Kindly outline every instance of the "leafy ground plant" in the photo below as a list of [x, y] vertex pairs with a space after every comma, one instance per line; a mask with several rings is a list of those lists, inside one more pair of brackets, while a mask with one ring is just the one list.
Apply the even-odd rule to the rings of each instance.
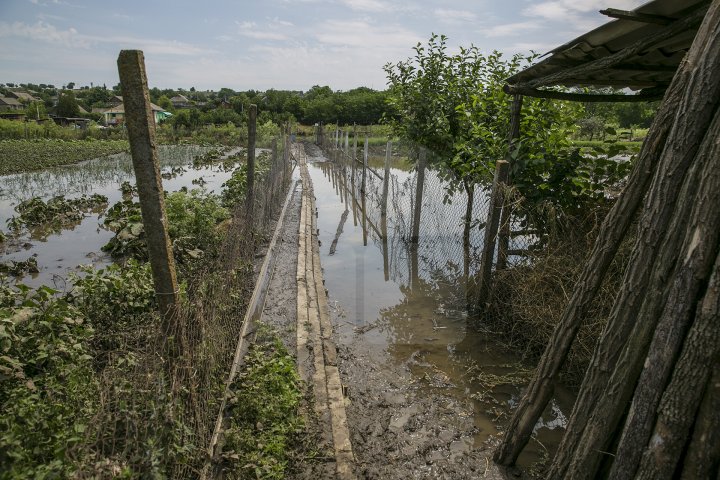
[[22, 285], [13, 290], [4, 289], [3, 305], [0, 309], [0, 465], [0, 479], [37, 478], [68, 478], [75, 469], [68, 453], [81, 443], [98, 401], [98, 384], [92, 368], [92, 354], [87, 341], [93, 334], [93, 330], [74, 306], [56, 296], [59, 292], [45, 286], [33, 291]]
[[233, 384], [228, 410], [230, 426], [226, 433], [226, 441], [222, 455], [227, 464], [227, 478], [244, 479], [283, 479], [288, 469], [294, 448], [303, 429], [303, 422], [297, 411], [302, 397], [300, 381], [296, 371], [294, 360], [280, 340], [262, 328], [258, 340], [251, 348], [244, 367]]
[[[229, 218], [229, 211], [220, 205], [219, 197], [199, 190], [193, 190], [189, 192], [181, 191], [168, 194], [165, 201], [169, 227], [169, 235], [173, 243], [176, 260], [180, 263], [189, 262], [207, 254], [214, 254], [222, 235], [218, 225]], [[104, 225], [117, 234], [102, 249], [117, 258], [129, 257], [143, 260], [147, 260], [147, 247], [139, 203], [135, 202], [129, 197], [109, 208]]]
[[18, 204], [15, 209], [19, 214], [8, 219], [8, 226], [16, 232], [24, 228], [47, 226], [52, 230], [58, 230], [66, 225], [81, 221], [88, 212], [104, 210], [108, 201], [107, 197], [97, 194], [91, 195], [67, 200], [64, 196], [56, 196], [47, 201], [37, 197], [33, 197]]

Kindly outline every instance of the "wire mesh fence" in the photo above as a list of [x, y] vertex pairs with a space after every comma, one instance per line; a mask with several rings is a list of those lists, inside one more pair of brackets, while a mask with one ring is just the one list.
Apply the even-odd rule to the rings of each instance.
[[[459, 189], [444, 177], [434, 158], [426, 162], [421, 161], [422, 149], [415, 145], [402, 144], [393, 146], [389, 157], [388, 194], [384, 199], [385, 177], [384, 168], [387, 146], [368, 139], [366, 161], [365, 132], [328, 126], [319, 129], [316, 138], [333, 162], [322, 169], [350, 198], [354, 215], [358, 216], [371, 241], [377, 244], [387, 258], [387, 275], [400, 284], [410, 284], [414, 275], [427, 281], [435, 272], [453, 270], [459, 273], [458, 278], [471, 278], [478, 273], [491, 200], [491, 184], [479, 184]], [[510, 264], [522, 261], [522, 255], [538, 239], [524, 233], [518, 203], [507, 202], [506, 207], [510, 213], [497, 231], [506, 232], [508, 259]], [[413, 226], [419, 233], [416, 245], [413, 241]], [[422, 188], [418, 188], [418, 180], [422, 181]], [[496, 245], [494, 259], [498, 258]], [[498, 245], [502, 239], [496, 238]]]
[[140, 325], [127, 325], [126, 340], [108, 361], [101, 376], [101, 397], [94, 420], [85, 433], [85, 439], [73, 454], [83, 458], [83, 470], [77, 474], [79, 478], [110, 478], [130, 472], [143, 478], [199, 478], [212, 453], [208, 448], [220, 410], [244, 315], [252, 293], [260, 255], [271, 235], [275, 221], [285, 199], [292, 171], [288, 136], [282, 136], [273, 140], [271, 148], [259, 151], [256, 170], [254, 203], [251, 209], [241, 202], [234, 208], [231, 219], [217, 228], [224, 229], [224, 237], [217, 256], [205, 262], [183, 282], [182, 303], [168, 326], [155, 314], [148, 314], [148, 321]]

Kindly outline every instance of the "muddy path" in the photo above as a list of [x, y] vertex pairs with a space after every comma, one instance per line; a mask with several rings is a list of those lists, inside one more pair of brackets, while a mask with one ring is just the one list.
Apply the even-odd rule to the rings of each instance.
[[[392, 225], [380, 225], [372, 216], [372, 195], [361, 199], [346, 168], [340, 168], [311, 143], [298, 145], [305, 155], [314, 201], [313, 234], [322, 271], [332, 332], [330, 336], [338, 354], [330, 362], [339, 372], [344, 397], [343, 404], [352, 448], [352, 473], [356, 478], [379, 479], [458, 479], [541, 478], [541, 466], [559, 440], [573, 396], [561, 389], [536, 429], [536, 437], [519, 460], [520, 469], [501, 472], [491, 461], [493, 449], [527, 381], [529, 369], [490, 334], [469, 328], [461, 269], [451, 262], [438, 263], [438, 250], [446, 240], [427, 233], [414, 259]], [[297, 276], [302, 210], [302, 182], [295, 183], [296, 190], [284, 221], [277, 261], [263, 315], [263, 322], [273, 325], [289, 348], [299, 353], [299, 364], [307, 364], [307, 357], [298, 341], [299, 310], [297, 301], [302, 285]], [[350, 478], [339, 476], [333, 452], [333, 435], [326, 418], [313, 409], [318, 397], [308, 399], [309, 428], [317, 448], [328, 453], [327, 459], [303, 464], [290, 478]], [[306, 382], [312, 395], [315, 369], [310, 365]], [[401, 181], [410, 177], [408, 168], [392, 170]], [[437, 234], [440, 229], [424, 228]], [[311, 345], [310, 351], [322, 350]]]

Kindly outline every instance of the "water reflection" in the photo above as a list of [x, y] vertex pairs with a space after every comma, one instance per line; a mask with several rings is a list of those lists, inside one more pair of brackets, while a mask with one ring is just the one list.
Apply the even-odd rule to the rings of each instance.
[[[473, 398], [475, 424], [480, 432], [474, 440], [479, 443], [496, 434], [506, 420], [509, 410], [519, 399], [525, 379], [518, 373], [520, 358], [503, 348], [492, 336], [469, 328], [466, 294], [467, 276], [477, 269], [477, 254], [482, 244], [482, 230], [464, 231], [462, 221], [467, 205], [463, 195], [444, 203], [444, 187], [436, 173], [428, 169], [422, 208], [419, 244], [409, 242], [415, 201], [415, 175], [404, 168], [396, 168], [391, 162], [387, 215], [380, 215], [382, 181], [372, 173], [366, 173], [364, 182], [361, 163], [317, 162], [309, 165], [318, 211], [319, 238], [323, 245], [332, 246], [332, 256], [327, 248], [321, 247], [321, 261], [331, 303], [344, 313], [339, 329], [340, 341], [348, 345], [359, 342], [380, 359], [384, 354], [395, 367], [410, 370], [420, 388], [436, 389], [462, 400]], [[563, 411], [569, 411], [573, 396], [560, 390], [558, 398], [539, 426], [543, 443], [551, 446], [559, 441], [559, 432], [554, 428], [564, 425]], [[480, 374], [490, 378], [508, 377], [511, 381], [490, 387], [477, 380]], [[473, 208], [484, 205], [488, 192], [478, 188], [473, 195]], [[539, 456], [530, 446], [529, 457]], [[344, 222], [352, 211], [353, 222]], [[463, 246], [463, 233], [470, 237]]]
[[[19, 202], [37, 196], [45, 200], [60, 195], [73, 198], [94, 193], [106, 196], [110, 206], [123, 198], [119, 186], [126, 181], [135, 184], [131, 157], [127, 152], [72, 165], [0, 177], [0, 229], [6, 231], [7, 220], [17, 213], [13, 210]], [[5, 246], [1, 261], [21, 261], [32, 255], [36, 255], [40, 272], [17, 280], [32, 286], [55, 283], [62, 287], [66, 273], [83, 264], [103, 265], [111, 263], [110, 257], [99, 249], [115, 235], [102, 225], [104, 212], [96, 212], [88, 215], [81, 221], [54, 232], [38, 229], [23, 233]], [[231, 176], [231, 169], [221, 163], [196, 167], [192, 165], [194, 157], [211, 149], [199, 146], [160, 146], [158, 150], [163, 178], [163, 188], [170, 192], [185, 188], [192, 189], [201, 187], [210, 192], [219, 192], [222, 185]]]

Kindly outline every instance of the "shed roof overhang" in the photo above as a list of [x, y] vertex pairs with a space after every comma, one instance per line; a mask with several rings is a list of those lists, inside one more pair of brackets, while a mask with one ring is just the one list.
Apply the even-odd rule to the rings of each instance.
[[[625, 11], [609, 8], [600, 12], [615, 19], [549, 52], [544, 59], [507, 79], [506, 92], [523, 95], [568, 100], [591, 101], [643, 101], [659, 99], [670, 84], [683, 58], [690, 47], [711, 0], [654, 0], [631, 11]], [[591, 87], [607, 87], [640, 90], [636, 95], [622, 95], [580, 94], [542, 89], [556, 86]]]

